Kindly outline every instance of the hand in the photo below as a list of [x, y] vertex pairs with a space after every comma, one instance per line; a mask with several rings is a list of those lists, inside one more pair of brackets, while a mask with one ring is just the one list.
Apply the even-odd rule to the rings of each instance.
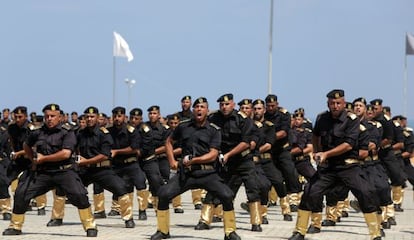
[[319, 164], [326, 162], [326, 153], [324, 152], [316, 152], [318, 153], [314, 153], [313, 157], [315, 161]]
[[111, 156], [112, 158], [116, 156], [116, 150], [112, 149], [111, 152]]
[[170, 168], [173, 170], [177, 170], [178, 168], [178, 162], [176, 161], [174, 161], [174, 163], [170, 165]]
[[188, 155], [184, 156], [182, 163], [183, 161], [184, 166], [188, 166], [191, 165], [192, 156], [191, 155]]
[[40, 164], [44, 162], [44, 155], [40, 153], [35, 154], [37, 155], [36, 158], [32, 159], [37, 163], [35, 164]]
[[221, 154], [219, 156], [219, 162], [223, 165], [225, 165], [226, 164], [228, 159], [227, 155]]

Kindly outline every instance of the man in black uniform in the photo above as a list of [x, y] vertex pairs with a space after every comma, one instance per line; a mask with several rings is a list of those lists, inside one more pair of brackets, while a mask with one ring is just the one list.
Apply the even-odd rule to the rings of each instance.
[[148, 120], [147, 124], [152, 130], [153, 139], [155, 146], [155, 152], [159, 166], [159, 170], [163, 178], [164, 182], [168, 182], [170, 174], [170, 169], [169, 165], [168, 160], [165, 153], [165, 141], [170, 133], [168, 125], [164, 125], [160, 120], [161, 115], [160, 114], [160, 107], [156, 105], [147, 108], [149, 121]]
[[131, 201], [127, 190], [125, 181], [116, 174], [111, 168], [111, 164], [110, 160], [111, 154], [111, 148], [113, 141], [111, 136], [106, 128], [97, 126], [97, 121], [99, 112], [96, 107], [89, 107], [84, 111], [87, 121], [87, 127], [81, 130], [80, 131], [77, 136], [77, 147], [79, 158], [80, 176], [84, 185], [87, 186], [92, 183], [97, 183], [117, 196], [119, 196], [118, 201], [122, 218], [125, 222], [126, 229], [136, 227], [132, 217]]
[[[383, 129], [381, 138], [380, 147], [378, 154], [380, 160], [387, 171], [389, 177], [391, 181], [392, 199], [397, 199], [402, 196], [402, 187], [405, 181], [401, 167], [394, 153], [393, 145], [395, 144], [395, 135], [394, 124], [389, 116], [384, 113], [382, 105], [382, 99], [375, 99], [370, 102], [374, 109], [375, 116], [374, 120], [379, 122], [381, 124]], [[391, 204], [387, 207], [387, 222], [391, 225], [396, 225], [394, 206], [395, 205]]]
[[290, 125], [290, 114], [286, 109], [279, 107], [277, 96], [270, 93], [265, 99], [266, 104], [266, 108], [265, 119], [272, 122], [275, 126], [275, 132], [276, 140], [272, 147], [272, 158], [275, 165], [282, 173], [285, 180], [287, 191], [288, 193], [291, 211], [296, 211], [299, 200], [300, 185], [299, 181], [299, 177], [290, 153], [289, 137]]
[[[109, 127], [108, 130], [114, 142], [111, 153], [113, 168], [116, 174], [125, 180], [128, 192], [132, 199], [134, 187], [138, 189], [144, 189], [146, 188], [144, 175], [140, 169], [138, 162], [138, 153], [140, 141], [138, 132], [135, 128], [128, 124], [126, 124], [125, 108], [117, 106], [112, 110], [113, 126]], [[119, 215], [121, 209], [118, 201], [119, 195], [113, 193], [113, 203], [111, 207], [111, 212], [107, 215]], [[132, 210], [132, 201], [130, 201], [130, 207]]]
[[[201, 97], [194, 101], [193, 108], [194, 118], [180, 124], [168, 138], [166, 142], [166, 146], [169, 163], [173, 169], [179, 168], [179, 173], [170, 179], [169, 183], [161, 187], [159, 191], [159, 196], [160, 200], [157, 213], [157, 232], [151, 236], [151, 240], [157, 240], [170, 238], [169, 231], [169, 200], [178, 195], [192, 188], [203, 188], [218, 198], [223, 205], [224, 213], [224, 224], [225, 240], [237, 240], [242, 239], [236, 234], [235, 215], [233, 205], [233, 194], [230, 188], [223, 183], [223, 181], [217, 174], [214, 167], [214, 163], [218, 157], [221, 144], [221, 136], [219, 127], [211, 123], [207, 120], [208, 108], [207, 98]], [[173, 152], [173, 141], [178, 141], [182, 142], [182, 160], [178, 167]]]
[[[8, 175], [11, 181], [15, 181], [20, 173], [31, 168], [31, 161], [27, 157], [23, 148], [23, 143], [27, 138], [30, 132], [39, 127], [37, 127], [31, 123], [28, 122], [27, 115], [27, 108], [24, 106], [18, 106], [12, 111], [15, 117], [15, 121], [8, 126], [8, 131], [12, 153], [11, 158], [12, 161], [8, 171]], [[45, 215], [46, 197], [44, 193], [43, 195], [36, 197], [36, 204], [38, 208], [38, 215]]]
[[8, 170], [10, 163], [9, 157], [10, 153], [9, 139], [7, 131], [4, 127], [0, 126], [0, 213], [3, 217], [3, 220], [11, 220], [11, 204], [9, 190], [10, 180], [7, 175]]
[[24, 150], [28, 157], [33, 163], [34, 172], [30, 171], [25, 171], [21, 177], [15, 194], [13, 212], [9, 227], [3, 233], [3, 235], [20, 235], [24, 219], [24, 214], [32, 198], [41, 195], [54, 188], [59, 187], [63, 190], [71, 203], [78, 208], [81, 221], [84, 229], [87, 233], [88, 237], [97, 237], [97, 228], [91, 211], [86, 189], [81, 182], [80, 178], [73, 168], [74, 162], [72, 156], [76, 143], [76, 138], [74, 133], [61, 124], [60, 120], [59, 105], [55, 104], [48, 104], [43, 109], [45, 124], [39, 129], [30, 134], [24, 144]]
[[300, 203], [295, 231], [289, 240], [303, 240], [306, 233], [309, 219], [311, 212], [318, 203], [322, 195], [327, 193], [333, 186], [343, 183], [349, 188], [359, 201], [366, 221], [367, 222], [371, 239], [377, 240], [381, 239], [379, 227], [376, 216], [377, 206], [374, 190], [365, 179], [361, 167], [359, 166], [358, 155], [359, 120], [356, 115], [345, 111], [345, 99], [343, 90], [332, 90], [327, 94], [329, 111], [327, 111], [318, 115], [313, 132], [314, 158], [324, 165], [324, 168], [318, 170], [318, 175], [312, 179], [306, 187]]
[[[220, 107], [220, 111], [212, 113], [209, 117], [209, 121], [220, 127], [222, 133], [222, 137], [220, 162], [227, 170], [222, 173], [225, 183], [231, 188], [233, 192], [237, 192], [239, 178], [241, 178], [246, 190], [246, 194], [249, 202], [250, 221], [252, 225], [251, 231], [262, 231], [261, 226], [261, 218], [259, 210], [260, 206], [260, 199], [256, 172], [253, 160], [253, 156], [250, 149], [250, 142], [252, 139], [253, 123], [252, 119], [248, 118], [244, 113], [238, 112], [234, 109], [235, 105], [233, 98], [233, 94], [229, 93], [223, 95], [217, 99]], [[212, 194], [207, 192], [206, 198], [204, 202], [200, 220], [196, 227], [197, 230], [208, 229], [212, 218], [213, 203]]]

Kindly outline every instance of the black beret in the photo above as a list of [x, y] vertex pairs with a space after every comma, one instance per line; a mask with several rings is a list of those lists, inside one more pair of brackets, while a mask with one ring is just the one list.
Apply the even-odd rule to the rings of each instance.
[[170, 120], [180, 120], [180, 116], [177, 114], [169, 114], [171, 115], [167, 115], [167, 119]]
[[226, 94], [225, 94], [221, 96], [217, 99], [217, 102], [223, 102], [233, 100], [233, 94], [229, 93], [228, 93]]
[[34, 118], [34, 116], [35, 118], [37, 114], [36, 113], [36, 112], [32, 112], [31, 111], [30, 116]]
[[299, 111], [297, 113], [296, 111], [293, 115], [293, 117], [302, 117], [303, 118], [304, 117], [304, 113]]
[[245, 105], [252, 104], [252, 99], [244, 99], [239, 102], [238, 103], [239, 106]]
[[155, 111], [159, 111], [160, 109], [161, 108], [157, 105], [154, 105], [152, 106], [147, 109], [148, 112]]
[[17, 107], [13, 110], [14, 115], [15, 114], [27, 114], [27, 107], [23, 106], [19, 106]]
[[271, 94], [267, 95], [267, 97], [265, 99], [266, 104], [267, 103], [272, 102], [277, 102], [278, 99], [276, 95], [272, 94]]
[[207, 99], [204, 97], [200, 97], [196, 99], [193, 103], [192, 107], [195, 107], [197, 104], [202, 103], [208, 103]]
[[337, 99], [343, 97], [344, 97], [345, 93], [344, 95], [344, 90], [340, 89], [334, 89], [327, 93], [326, 97], [332, 99]]
[[373, 105], [368, 104], [367, 106], [366, 104], [366, 107], [367, 111], [373, 111], [374, 109]]
[[102, 117], [107, 118], [107, 115], [104, 113], [99, 113], [99, 116]]
[[85, 115], [81, 115], [77, 118], [79, 118], [79, 120], [86, 120], [86, 116]]
[[114, 107], [116, 108], [112, 109], [112, 113], [113, 115], [120, 114], [125, 114], [126, 110], [124, 107], [117, 106], [119, 107]]
[[348, 102], [345, 103], [345, 108], [349, 110], [353, 110], [353, 106], [354, 108], [353, 103], [349, 102]]
[[372, 105], [377, 105], [375, 106], [382, 105], [382, 99], [373, 99], [375, 100], [371, 100], [370, 103]]
[[84, 114], [99, 114], [99, 110], [95, 107], [91, 106], [89, 107], [84, 110]]
[[391, 112], [391, 108], [388, 106], [384, 106], [383, 108], [383, 112], [386, 113]]
[[55, 104], [49, 104], [45, 106], [42, 110], [42, 112], [45, 112], [46, 110], [59, 111], [60, 111], [60, 109], [59, 105]]
[[401, 115], [396, 115], [398, 116], [395, 116], [391, 119], [394, 120], [407, 120], [407, 118], [406, 117]]
[[182, 97], [181, 102], [185, 100], [191, 100], [191, 96], [189, 95], [185, 95], [187, 96]]
[[3, 109], [2, 113], [3, 111], [3, 113], [6, 112], [10, 112], [10, 109], [8, 108], [4, 108], [6, 109]]
[[130, 111], [129, 115], [130, 113], [130, 116], [142, 116], [142, 109], [138, 108], [134, 108]]
[[357, 102], [361, 102], [365, 105], [367, 105], [367, 102], [365, 98], [361, 97], [357, 98], [351, 103], [354, 104]]
[[257, 99], [253, 101], [253, 105], [259, 104], [263, 104], [264, 106], [264, 101], [261, 99]]
[[71, 112], [71, 115], [77, 115], [79, 114], [75, 111]]

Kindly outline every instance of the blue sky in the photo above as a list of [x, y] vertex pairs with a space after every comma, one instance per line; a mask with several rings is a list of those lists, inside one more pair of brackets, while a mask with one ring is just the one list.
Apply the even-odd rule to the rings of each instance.
[[[129, 44], [135, 58], [131, 63], [122, 58], [116, 58], [116, 105], [128, 106], [128, 88], [124, 81], [125, 77], [138, 81], [131, 90], [131, 107], [140, 107], [145, 111], [150, 105], [160, 105], [163, 116], [179, 110], [181, 97], [188, 94], [194, 97], [205, 96], [210, 102], [210, 109], [217, 109], [216, 99], [224, 93], [232, 92], [237, 101], [243, 98], [264, 98], [268, 92], [268, 57], [270, 0], [210, 0], [206, 1], [184, 0], [154, 0], [150, 1], [134, 0], [121, 1], [77, 0], [35, 0], [29, 1], [3, 1], [0, 5], [0, 25], [3, 33], [0, 39], [0, 78], [3, 86], [0, 108], [26, 105], [30, 111], [40, 111], [45, 104], [52, 102], [58, 103], [66, 111], [82, 111], [90, 105], [96, 106], [102, 111], [108, 113], [112, 109], [113, 41], [112, 31], [120, 33]], [[332, 1], [326, 0], [275, 0], [274, 15], [272, 92], [278, 96], [280, 105], [291, 111], [299, 107], [304, 107], [308, 117], [313, 118], [320, 112], [326, 110], [326, 93], [333, 88], [344, 88], [348, 100], [363, 96], [369, 100], [380, 96], [386, 105], [391, 106], [394, 114], [403, 113], [403, 94], [405, 39], [405, 32], [414, 33], [414, 0], [398, 0]], [[408, 56], [408, 117], [413, 119], [414, 56]]]

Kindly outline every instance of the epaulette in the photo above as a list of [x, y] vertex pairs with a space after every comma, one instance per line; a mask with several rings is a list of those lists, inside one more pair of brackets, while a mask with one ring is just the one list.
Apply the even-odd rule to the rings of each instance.
[[259, 121], [255, 121], [255, 125], [259, 128], [262, 128], [263, 126], [263, 124]]
[[289, 111], [288, 110], [284, 108], [279, 108], [279, 111], [285, 114]]
[[148, 125], [146, 124], [142, 124], [141, 127], [142, 130], [146, 133], [150, 131], [150, 129]]
[[133, 126], [129, 125], [127, 125], [127, 129], [131, 134], [135, 129]]
[[27, 128], [32, 131], [37, 129], [38, 127], [37, 128], [34, 124], [30, 123], [27, 125]]
[[267, 126], [272, 126], [275, 124], [273, 122], [266, 120], [265, 123]]
[[106, 134], [110, 132], [104, 127], [101, 127], [100, 130], [104, 133]]
[[376, 122], [376, 126], [377, 128], [381, 128], [382, 126], [383, 125], [379, 122]]
[[166, 129], [167, 129], [171, 128], [167, 125], [164, 125], [162, 126]]
[[401, 124], [397, 121], [393, 121], [394, 125], [397, 127], [401, 126], [399, 125]]
[[409, 137], [411, 135], [410, 132], [404, 130], [403, 133], [403, 134], [405, 137]]
[[1, 126], [0, 129], [2, 131], [6, 131], [7, 129], [5, 127]]
[[305, 127], [305, 131], [312, 133], [313, 132], [312, 129], [306, 128]]
[[304, 119], [309, 123], [312, 123], [312, 121], [308, 118]]
[[73, 128], [67, 123], [63, 124], [62, 123], [62, 128], [69, 131], [70, 130]]
[[191, 121], [191, 119], [185, 119], [183, 120], [182, 120], [178, 123], [181, 123], [179, 124]]
[[244, 113], [240, 111], [237, 113], [243, 117], [243, 118], [247, 118], [247, 115]]
[[303, 132], [304, 130], [305, 129], [299, 127], [295, 129], [297, 130], [295, 131]]
[[363, 125], [361, 123], [359, 127], [360, 131], [362, 131], [362, 132], [366, 130], [366, 127]]
[[384, 118], [388, 121], [392, 119], [387, 115], [384, 114]]
[[357, 118], [356, 114], [348, 112], [347, 115], [347, 116], [353, 120], [355, 120]]
[[404, 130], [411, 132], [413, 132], [413, 129], [409, 127], [405, 127]]
[[215, 129], [220, 130], [220, 127], [213, 123], [210, 123], [210, 126], [214, 127]]

